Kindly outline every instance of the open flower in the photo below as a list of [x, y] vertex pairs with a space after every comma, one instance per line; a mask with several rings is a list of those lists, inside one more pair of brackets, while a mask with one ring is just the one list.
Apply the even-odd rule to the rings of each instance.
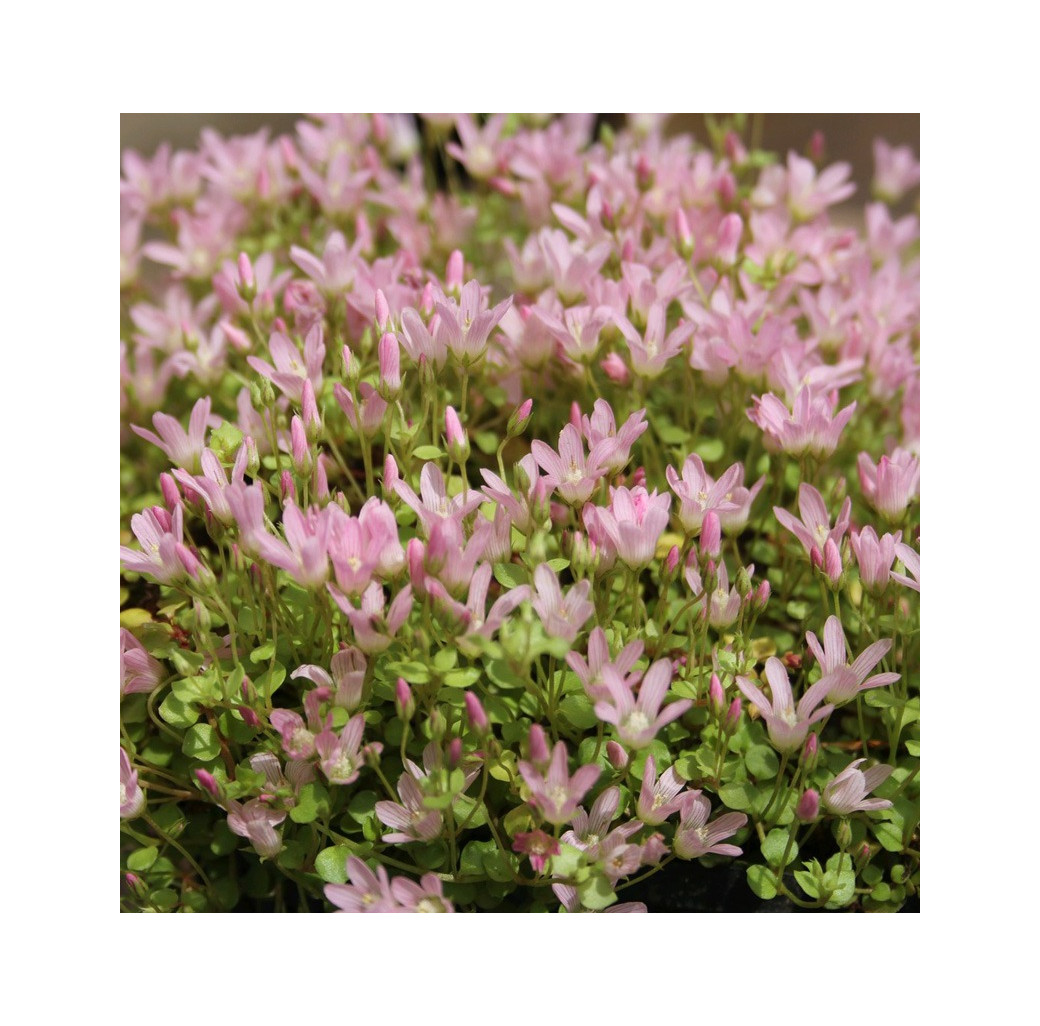
[[146, 804], [145, 794], [139, 786], [137, 773], [133, 770], [129, 757], [124, 749], [120, 747], [120, 818], [125, 819], [134, 818], [142, 813]]
[[805, 740], [810, 726], [827, 716], [833, 711], [833, 704], [816, 709], [831, 687], [831, 680], [822, 679], [809, 688], [796, 707], [794, 703], [787, 669], [778, 657], [771, 657], [766, 661], [765, 674], [772, 692], [772, 704], [767, 700], [762, 692], [747, 678], [739, 675], [736, 679], [738, 686], [747, 699], [758, 708], [765, 720], [770, 741], [780, 753], [792, 753], [801, 747]]
[[837, 816], [848, 816], [855, 812], [877, 810], [891, 807], [892, 802], [886, 799], [870, 798], [865, 797], [888, 778], [893, 771], [893, 767], [888, 765], [876, 765], [864, 771], [857, 769], [866, 759], [860, 758], [855, 760], [825, 786], [822, 798], [823, 804], [827, 811]]
[[555, 745], [547, 771], [544, 776], [531, 763], [521, 760], [518, 765], [520, 773], [531, 792], [530, 804], [550, 823], [563, 826], [571, 819], [581, 801], [600, 775], [600, 767], [595, 765], [583, 765], [572, 776], [568, 773], [566, 744], [560, 740]]
[[332, 904], [336, 905], [341, 913], [374, 913], [395, 912], [399, 910], [398, 904], [391, 891], [391, 886], [385, 867], [378, 865], [375, 875], [359, 857], [352, 855], [347, 858], [346, 868], [351, 884], [325, 884], [324, 894]]
[[799, 485], [798, 501], [801, 520], [796, 519], [789, 511], [774, 506], [774, 513], [780, 524], [792, 532], [803, 545], [807, 554], [811, 556], [814, 548], [822, 555], [828, 540], [838, 546], [849, 526], [851, 514], [851, 499], [846, 496], [833, 529], [830, 525], [830, 515], [821, 495], [813, 486], [803, 483]]
[[210, 416], [211, 402], [210, 397], [204, 397], [196, 402], [191, 413], [188, 432], [184, 430], [177, 419], [159, 411], [152, 416], [153, 424], [158, 434], [132, 424], [132, 430], [141, 437], [159, 447], [175, 465], [193, 472], [198, 470], [205, 442], [205, 436]]
[[709, 824], [708, 820], [711, 810], [710, 801], [699, 791], [688, 793], [683, 804], [673, 846], [674, 851], [680, 858], [687, 859], [699, 858], [705, 855], [714, 854], [735, 856], [742, 854], [742, 849], [736, 845], [720, 843], [740, 830], [747, 822], [746, 814], [733, 812], [723, 814]]
[[846, 641], [843, 628], [838, 618], [832, 615], [827, 619], [824, 629], [824, 644], [822, 648], [814, 632], [807, 632], [806, 640], [821, 668], [821, 681], [825, 679], [830, 683], [824, 697], [827, 702], [840, 705], [852, 700], [860, 691], [893, 683], [900, 678], [900, 674], [888, 672], [869, 676], [870, 672], [891, 648], [893, 642], [889, 639], [883, 639], [871, 644], [849, 666], [847, 662]]
[[548, 634], [573, 642], [582, 626], [595, 611], [595, 607], [588, 599], [592, 584], [586, 579], [577, 583], [564, 596], [557, 576], [547, 564], [540, 564], [534, 571], [535, 594], [531, 599], [531, 603]]
[[601, 673], [601, 680], [610, 697], [595, 703], [595, 713], [601, 720], [615, 725], [620, 739], [631, 748], [640, 749], [650, 744], [660, 729], [686, 712], [693, 704], [691, 699], [681, 699], [670, 704], [662, 711], [661, 706], [672, 680], [672, 668], [670, 660], [662, 659], [654, 663], [646, 672], [639, 689], [638, 699], [634, 698], [630, 687], [613, 667], [604, 667]]

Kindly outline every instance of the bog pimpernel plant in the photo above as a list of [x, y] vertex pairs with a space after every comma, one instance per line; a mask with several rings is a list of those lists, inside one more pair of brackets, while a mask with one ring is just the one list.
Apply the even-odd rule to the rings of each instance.
[[121, 907], [128, 911], [661, 911], [645, 890], [655, 874], [740, 872], [745, 893], [801, 908], [897, 911], [919, 892], [919, 301], [916, 216], [901, 211], [920, 174], [911, 151], [875, 143], [874, 198], [858, 223], [829, 210], [853, 195], [848, 165], [821, 166], [817, 139], [806, 156], [763, 153], [745, 141], [743, 118], [707, 120], [711, 146], [662, 135], [660, 121], [642, 114], [615, 131], [588, 116], [314, 115], [288, 137], [203, 135], [197, 152], [123, 153], [121, 244], [122, 320]]

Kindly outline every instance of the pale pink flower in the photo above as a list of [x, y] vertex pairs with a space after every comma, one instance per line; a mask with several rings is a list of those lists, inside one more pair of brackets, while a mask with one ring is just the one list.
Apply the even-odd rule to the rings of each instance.
[[614, 248], [612, 243], [604, 240], [584, 250], [579, 243], [572, 243], [561, 230], [545, 228], [540, 232], [539, 239], [544, 257], [556, 291], [565, 303], [576, 303], [585, 296], [586, 289]]
[[144, 793], [138, 784], [138, 775], [133, 769], [129, 758], [125, 750], [121, 746], [120, 751], [120, 818], [125, 819], [131, 819], [137, 817], [144, 811], [146, 800]]
[[[707, 616], [709, 624], [718, 630], [730, 627], [738, 619], [742, 599], [735, 586], [731, 589], [729, 585], [728, 573], [725, 563], [720, 560], [717, 570], [717, 587], [708, 595]], [[750, 564], [746, 569], [749, 579], [754, 573], [754, 564]]]
[[273, 332], [269, 341], [269, 351], [274, 362], [274, 366], [255, 356], [248, 356], [246, 360], [255, 371], [271, 381], [295, 404], [301, 404], [305, 380], [310, 380], [316, 395], [321, 393], [323, 382], [322, 368], [326, 352], [322, 326], [319, 322], [309, 330], [304, 341], [304, 351], [302, 357], [295, 343], [279, 331]]
[[617, 428], [614, 413], [609, 403], [599, 398], [594, 404], [592, 416], [582, 415], [580, 422], [580, 428], [592, 452], [601, 443], [612, 443], [611, 447], [603, 450], [604, 465], [608, 471], [617, 472], [623, 470], [629, 461], [631, 447], [635, 442], [648, 428], [645, 408], [641, 408], [628, 417], [620, 429]]
[[599, 351], [601, 331], [613, 320], [613, 312], [606, 306], [595, 307], [585, 304], [564, 310], [561, 317], [537, 306], [531, 308], [531, 315], [542, 324], [552, 337], [559, 342], [566, 356], [577, 363], [590, 362]]
[[508, 298], [489, 310], [482, 290], [477, 280], [470, 280], [462, 289], [459, 306], [445, 296], [446, 302], [435, 302], [435, 308], [440, 318], [437, 328], [437, 337], [463, 366], [477, 361], [484, 355], [490, 334], [512, 303], [512, 295]]
[[403, 804], [385, 801], [375, 803], [375, 811], [381, 822], [392, 828], [394, 832], [382, 836], [382, 840], [388, 843], [409, 843], [413, 841], [429, 842], [441, 834], [443, 818], [439, 811], [426, 808], [423, 803], [424, 794], [414, 775], [406, 772], [399, 777], [397, 790]]
[[208, 396], [198, 400], [193, 407], [187, 433], [175, 418], [161, 412], [154, 413], [152, 420], [158, 434], [132, 424], [131, 429], [139, 436], [159, 447], [174, 464], [193, 472], [199, 468], [210, 416], [211, 401]]
[[722, 515], [737, 515], [749, 509], [752, 500], [764, 483], [764, 478], [757, 483], [753, 491], [741, 488], [738, 504], [737, 483], [743, 479], [743, 466], [739, 463], [733, 465], [716, 481], [707, 473], [700, 455], [692, 454], [684, 462], [681, 479], [672, 466], [666, 466], [665, 475], [669, 485], [679, 500], [678, 519], [687, 533], [695, 538], [700, 532], [705, 514], [710, 510], [719, 515], [721, 527]]
[[148, 653], [145, 648], [127, 628], [120, 628], [120, 657], [121, 697], [132, 693], [150, 693], [156, 688], [165, 675], [162, 665]]
[[901, 532], [897, 531], [893, 534], [885, 534], [879, 537], [872, 526], [868, 525], [858, 532], [854, 531], [850, 533], [850, 541], [859, 568], [860, 578], [865, 588], [874, 595], [882, 593], [888, 585], [895, 556], [896, 545], [901, 541]]
[[658, 302], [653, 304], [648, 313], [645, 330], [642, 336], [625, 316], [615, 316], [615, 322], [628, 344], [632, 369], [639, 376], [652, 379], [663, 373], [669, 360], [683, 349], [684, 345], [694, 332], [696, 326], [690, 322], [681, 323], [666, 335], [666, 317], [664, 304]]
[[543, 775], [529, 762], [521, 760], [517, 765], [520, 773], [531, 792], [529, 802], [550, 824], [563, 825], [569, 822], [581, 801], [600, 775], [600, 767], [593, 765], [582, 765], [572, 776], [568, 773], [566, 744], [559, 740], [555, 745], [547, 772]]
[[891, 639], [883, 639], [871, 644], [849, 665], [847, 659], [846, 640], [842, 624], [834, 615], [827, 618], [824, 628], [824, 644], [822, 648], [814, 632], [806, 632], [806, 641], [821, 667], [821, 680], [826, 679], [831, 683], [825, 694], [825, 700], [837, 706], [846, 703], [864, 690], [893, 683], [900, 678], [899, 674], [889, 672], [867, 676], [893, 646]]
[[616, 447], [616, 442], [605, 438], [593, 446], [587, 458], [581, 436], [573, 424], [568, 424], [562, 430], [559, 437], [559, 453], [540, 440], [532, 441], [531, 453], [537, 463], [547, 474], [553, 486], [569, 504], [582, 504], [590, 498], [600, 478], [607, 473], [608, 462]]
[[532, 867], [536, 873], [541, 873], [551, 857], [560, 853], [559, 842], [550, 835], [541, 830], [517, 833], [513, 840], [512, 850], [516, 852], [527, 856]]
[[736, 680], [739, 688], [748, 700], [757, 707], [766, 723], [768, 735], [773, 746], [782, 753], [791, 753], [800, 748], [805, 741], [810, 726], [828, 716], [833, 711], [834, 705], [818, 706], [824, 699], [831, 685], [830, 680], [822, 679], [809, 688], [795, 708], [787, 669], [777, 657], [768, 657], [765, 667], [765, 675], [771, 689], [772, 703], [767, 700], [761, 690], [746, 677], [738, 676]]
[[531, 604], [549, 635], [573, 642], [582, 626], [595, 611], [595, 605], [588, 600], [592, 582], [584, 580], [574, 584], [564, 596], [557, 576], [547, 564], [540, 564], [534, 571], [535, 592], [531, 599]]
[[742, 854], [742, 849], [736, 845], [720, 843], [740, 830], [747, 823], [747, 816], [742, 813], [730, 812], [717, 817], [708, 824], [711, 807], [709, 799], [698, 790], [685, 795], [680, 814], [680, 821], [673, 843], [673, 851], [681, 858], [689, 860], [711, 854], [735, 856]]
[[637, 487], [631, 490], [624, 487], [611, 488], [611, 504], [609, 509], [596, 508], [596, 513], [601, 527], [611, 540], [620, 558], [630, 569], [637, 570], [650, 564], [654, 557], [658, 540], [668, 525], [671, 496], [648, 493], [644, 487]]
[[416, 512], [427, 538], [437, 520], [453, 520], [458, 524], [484, 501], [484, 495], [478, 491], [463, 491], [449, 499], [443, 474], [437, 464], [430, 462], [424, 465], [420, 475], [420, 487], [421, 499], [405, 481], [399, 479], [393, 487], [402, 500]]
[[[552, 888], [554, 893], [561, 903], [565, 912], [570, 913], [581, 913], [586, 911], [581, 905], [577, 889], [571, 886], [563, 884], [554, 884]], [[625, 902], [613, 905], [601, 911], [605, 913], [647, 913], [647, 906], [641, 902]]]
[[227, 824], [230, 830], [237, 835], [248, 839], [258, 854], [264, 858], [271, 858], [279, 854], [283, 847], [282, 839], [275, 829], [286, 817], [286, 812], [271, 808], [270, 804], [257, 798], [242, 804], [230, 798], [227, 802]]
[[578, 677], [590, 698], [594, 700], [609, 698], [609, 692], [602, 684], [602, 672], [605, 667], [612, 667], [632, 689], [638, 684], [641, 674], [632, 670], [642, 654], [644, 647], [642, 640], [637, 638], [625, 646], [612, 662], [605, 633], [602, 628], [596, 627], [590, 633], [588, 641], [588, 662], [576, 651], [569, 652], [566, 658], [568, 665]]
[[436, 874], [428, 873], [422, 876], [418, 884], [405, 877], [397, 877], [391, 882], [392, 895], [400, 903], [400, 912], [425, 913], [454, 913], [454, 906], [444, 895], [442, 882]]
[[803, 482], [799, 487], [798, 498], [801, 520], [796, 519], [789, 511], [774, 506], [774, 514], [781, 525], [793, 533], [803, 545], [807, 553], [811, 555], [814, 547], [821, 556], [827, 540], [839, 545], [848, 528], [851, 515], [851, 499], [847, 497], [843, 503], [834, 527], [830, 527], [830, 516], [821, 495], [814, 487]]
[[473, 573], [465, 606], [452, 598], [439, 580], [427, 579], [426, 586], [430, 594], [464, 626], [464, 637], [475, 634], [488, 638], [502, 626], [509, 614], [523, 602], [530, 599], [531, 591], [529, 585], [520, 585], [502, 594], [493, 604], [489, 612], [486, 607], [487, 594], [493, 573], [492, 563], [484, 562]]
[[225, 493], [229, 483], [243, 483], [248, 459], [248, 445], [243, 443], [239, 448], [233, 468], [230, 482], [227, 474], [214, 452], [208, 448], [204, 448], [201, 455], [202, 476], [194, 475], [179, 467], [173, 470], [173, 477], [184, 487], [187, 495], [189, 489], [204, 497], [207, 512], [222, 525], [231, 527], [235, 519]]
[[378, 433], [381, 428], [388, 407], [386, 402], [378, 393], [377, 389], [365, 381], [361, 381], [358, 386], [359, 401], [355, 403], [353, 395], [339, 382], [334, 385], [333, 394], [343, 411], [349, 424], [356, 432], [371, 437]]
[[[321, 587], [328, 579], [328, 557], [327, 553], [329, 516], [325, 510], [310, 509], [303, 513], [290, 498], [282, 511], [282, 525], [286, 538], [285, 542], [266, 532], [253, 532], [251, 542], [260, 556], [269, 563], [284, 570], [301, 586], [310, 589]], [[241, 500], [233, 485], [227, 491], [233, 510]]]
[[685, 713], [693, 704], [691, 699], [681, 699], [661, 708], [671, 683], [673, 672], [670, 660], [661, 659], [651, 665], [645, 674], [639, 687], [638, 698], [634, 698], [631, 688], [616, 670], [609, 666], [602, 669], [600, 677], [609, 697], [596, 702], [594, 708], [596, 715], [605, 722], [615, 725], [620, 740], [632, 749], [641, 749], [650, 744], [662, 728]]
[[[587, 814], [582, 806], [576, 810], [571, 820], [571, 829], [563, 833], [561, 837], [562, 842], [570, 845], [586, 853], [589, 860], [594, 861], [600, 857], [600, 843], [610, 832], [610, 825], [617, 815], [621, 794], [617, 786], [605, 789], [595, 801]], [[619, 828], [627, 837], [639, 829], [639, 823]]]
[[386, 649], [410, 615], [413, 603], [412, 588], [408, 584], [397, 594], [387, 610], [383, 587], [374, 580], [362, 595], [360, 609], [354, 607], [349, 598], [345, 596], [332, 584], [327, 585], [330, 594], [349, 619], [354, 630], [356, 646], [365, 654], [376, 654]]
[[868, 503], [887, 520], [894, 523], [901, 520], [908, 506], [918, 496], [920, 479], [920, 461], [909, 452], [901, 448], [896, 448], [890, 457], [883, 455], [875, 467], [868, 453], [860, 452], [857, 464], [862, 491]]
[[392, 893], [387, 871], [382, 865], [377, 865], [375, 875], [359, 857], [351, 855], [347, 857], [346, 868], [351, 884], [325, 884], [324, 891], [326, 898], [343, 913], [374, 913], [395, 912], [400, 909]]
[[897, 203], [905, 193], [916, 186], [920, 179], [920, 167], [909, 146], [892, 147], [885, 141], [879, 138], [874, 140], [873, 147], [875, 171], [872, 183], [872, 190], [876, 196], [891, 204]]
[[482, 492], [507, 512], [513, 526], [526, 536], [536, 527], [541, 525], [549, 515], [549, 495], [554, 487], [553, 479], [548, 476], [543, 476], [533, 455], [529, 453], [521, 458], [516, 468], [517, 492], [512, 491], [505, 482], [491, 471], [482, 468], [480, 472], [486, 483]]
[[171, 516], [163, 507], [155, 506], [131, 517], [131, 528], [141, 547], [141, 552], [125, 546], [120, 546], [120, 557], [125, 569], [150, 576], [160, 583], [167, 584], [197, 573], [198, 561], [183, 544], [183, 506], [178, 505]]
[[893, 771], [893, 767], [888, 765], [876, 765], [864, 771], [857, 769], [866, 759], [860, 758], [855, 760], [825, 786], [822, 797], [822, 802], [827, 811], [834, 815], [847, 816], [859, 811], [870, 811], [888, 808], [892, 806], [891, 800], [875, 798], [872, 799], [865, 797], [889, 777]]
[[338, 296], [350, 289], [359, 268], [359, 254], [364, 241], [359, 239], [348, 249], [343, 233], [334, 230], [329, 236], [320, 259], [298, 246], [291, 246], [290, 257], [316, 284], [326, 294]]
[[821, 394], [814, 395], [810, 386], [804, 386], [799, 391], [790, 410], [781, 399], [770, 392], [761, 398], [753, 396], [754, 408], [748, 411], [748, 416], [782, 451], [795, 456], [810, 454], [819, 458], [831, 455], [837, 446], [842, 431], [856, 409], [855, 401], [836, 414], [837, 392], [832, 392], [829, 397]]
[[362, 749], [361, 744], [364, 727], [364, 714], [358, 713], [347, 722], [338, 736], [327, 727], [315, 737], [314, 742], [320, 761], [321, 768], [330, 784], [345, 785], [353, 783], [358, 777], [368, 751], [372, 750], [378, 753], [382, 748], [382, 744], [375, 742]]
[[685, 787], [685, 781], [676, 774], [674, 767], [669, 767], [658, 779], [654, 757], [648, 754], [645, 763], [641, 789], [637, 805], [637, 814], [642, 822], [652, 825], [658, 825], [665, 822], [672, 814], [682, 808], [685, 798], [681, 793]]
[[447, 152], [466, 167], [469, 174], [478, 181], [486, 179], [507, 162], [508, 156], [501, 137], [507, 115], [499, 113], [491, 116], [483, 126], [479, 126], [470, 114], [459, 114], [454, 121], [462, 146], [449, 142], [445, 147]]
[[444, 341], [433, 336], [415, 310], [409, 307], [401, 312], [401, 344], [409, 356], [417, 366], [423, 357], [431, 368], [441, 369], [446, 362], [448, 350]]

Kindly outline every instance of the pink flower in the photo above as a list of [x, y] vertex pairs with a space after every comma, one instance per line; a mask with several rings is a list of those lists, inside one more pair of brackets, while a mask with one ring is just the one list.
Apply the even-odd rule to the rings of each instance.
[[725, 813], [708, 824], [711, 808], [710, 801], [700, 791], [688, 792], [681, 810], [679, 822], [672, 848], [679, 857], [687, 860], [713, 854], [736, 856], [742, 854], [742, 849], [734, 845], [719, 843], [739, 831], [747, 823], [747, 816], [742, 813]]
[[615, 316], [615, 322], [628, 344], [632, 368], [637, 375], [653, 379], [663, 373], [668, 361], [681, 350], [695, 330], [695, 325], [689, 322], [681, 323], [666, 336], [666, 318], [664, 305], [658, 301], [652, 305], [647, 316], [645, 332], [642, 337], [625, 316]]
[[282, 839], [274, 828], [285, 820], [286, 812], [272, 809], [269, 803], [254, 798], [243, 805], [236, 801], [229, 799], [227, 803], [228, 808], [227, 825], [232, 832], [239, 836], [247, 838], [262, 858], [273, 858], [283, 849]]
[[616, 726], [619, 738], [630, 748], [641, 750], [652, 742], [660, 729], [685, 713], [693, 704], [691, 699], [681, 699], [670, 704], [662, 711], [661, 707], [671, 683], [673, 672], [670, 660], [662, 659], [651, 665], [644, 676], [636, 699], [626, 681], [612, 667], [605, 667], [601, 673], [601, 679], [610, 697], [596, 702], [594, 711], [601, 720]]
[[899, 542], [895, 547], [896, 554], [908, 572], [912, 575], [912, 579], [904, 574], [891, 573], [891, 579], [920, 593], [920, 555], [907, 545]]
[[893, 642], [888, 638], [870, 644], [849, 666], [847, 662], [846, 640], [841, 622], [833, 615], [827, 619], [824, 629], [824, 646], [822, 647], [813, 632], [807, 632], [806, 640], [821, 668], [821, 680], [829, 680], [829, 686], [825, 694], [825, 700], [836, 705], [844, 704], [864, 690], [894, 683], [901, 676], [896, 673], [884, 673], [868, 676], [870, 672], [891, 648]]
[[536, 873], [542, 873], [550, 857], [560, 853], [559, 842], [541, 830], [535, 830], [530, 832], [523, 832], [516, 834], [513, 841], [512, 850], [517, 853], [527, 855], [531, 865]]
[[372, 913], [395, 912], [400, 908], [391, 891], [391, 886], [386, 870], [382, 865], [378, 865], [375, 875], [359, 857], [351, 855], [347, 859], [346, 867], [350, 884], [326, 884], [324, 889], [325, 897], [343, 913]]
[[684, 804], [685, 796], [681, 795], [686, 783], [676, 773], [674, 767], [670, 767], [657, 779], [655, 759], [650, 755], [646, 756], [641, 789], [637, 805], [637, 814], [642, 822], [652, 825], [658, 825], [665, 822], [674, 812], [680, 810]]
[[131, 528], [141, 547], [141, 552], [125, 546], [120, 547], [121, 562], [127, 570], [148, 575], [160, 583], [167, 584], [197, 573], [198, 561], [183, 544], [183, 506], [178, 506], [171, 516], [164, 508], [155, 506], [131, 517]]
[[650, 564], [654, 557], [658, 540], [668, 524], [671, 495], [658, 495], [656, 491], [648, 494], [644, 486], [630, 490], [624, 487], [611, 488], [611, 505], [609, 509], [595, 508], [599, 523], [614, 545], [620, 558], [630, 569], [637, 570]]
[[891, 807], [892, 801], [884, 799], [867, 799], [867, 795], [887, 779], [893, 771], [893, 766], [877, 765], [861, 772], [858, 768], [866, 759], [860, 758], [854, 761], [825, 786], [822, 798], [823, 806], [833, 815], [848, 816], [857, 811], [872, 811]]
[[591, 788], [600, 774], [600, 768], [595, 765], [583, 765], [572, 776], [568, 773], [566, 744], [560, 740], [554, 747], [550, 764], [545, 775], [539, 773], [531, 763], [521, 760], [518, 765], [520, 773], [531, 792], [530, 804], [551, 824], [564, 825], [570, 820], [584, 796]]
[[399, 778], [397, 790], [402, 804], [382, 800], [375, 804], [375, 811], [381, 822], [395, 830], [383, 836], [382, 840], [388, 843], [409, 843], [415, 841], [429, 842], [440, 835], [443, 821], [441, 813], [433, 809], [427, 809], [423, 803], [424, 795], [414, 775], [405, 771]]
[[146, 802], [145, 794], [138, 784], [138, 775], [133, 769], [129, 758], [124, 749], [120, 747], [120, 818], [129, 819], [139, 816], [144, 810]]
[[400, 903], [400, 912], [425, 913], [454, 913], [454, 905], [443, 895], [443, 883], [435, 873], [429, 873], [422, 876], [418, 884], [405, 877], [396, 877], [391, 884], [392, 895]]
[[569, 652], [566, 658], [567, 663], [578, 677], [590, 698], [594, 699], [609, 698], [609, 690], [604, 687], [602, 681], [602, 671], [608, 666], [615, 670], [630, 688], [635, 688], [642, 674], [630, 672], [643, 653], [644, 646], [642, 641], [637, 638], [625, 646], [612, 662], [605, 633], [602, 628], [596, 627], [590, 633], [588, 641], [588, 662], [576, 651]]
[[327, 239], [321, 260], [298, 246], [290, 247], [290, 257], [318, 286], [324, 293], [337, 296], [351, 287], [357, 272], [359, 263], [358, 257], [364, 241], [359, 238], [349, 250], [341, 232], [333, 231]]
[[530, 601], [548, 634], [573, 642], [582, 626], [595, 611], [595, 607], [588, 599], [592, 583], [587, 580], [580, 581], [569, 589], [568, 594], [564, 596], [557, 576], [547, 564], [540, 564], [534, 571], [535, 594]]
[[511, 296], [490, 310], [483, 308], [487, 305], [478, 281], [471, 280], [463, 287], [458, 307], [452, 300], [448, 306], [444, 301], [434, 304], [440, 319], [437, 329], [438, 340], [445, 345], [460, 363], [466, 366], [477, 361], [484, 355], [491, 331], [499, 322], [512, 303]]
[[120, 653], [121, 697], [132, 693], [149, 693], [155, 689], [165, 675], [162, 665], [148, 653], [146, 649], [128, 629], [120, 628]]
[[402, 480], [397, 481], [394, 486], [397, 493], [404, 502], [415, 511], [428, 538], [435, 522], [439, 519], [452, 519], [459, 523], [484, 501], [483, 493], [476, 491], [461, 492], [452, 498], [448, 497], [444, 478], [440, 469], [435, 463], [429, 462], [424, 465], [420, 475], [420, 486], [421, 500], [410, 486]]
[[895, 555], [896, 545], [901, 541], [901, 532], [883, 535], [879, 538], [873, 527], [868, 525], [859, 532], [853, 531], [850, 536], [851, 545], [857, 561], [861, 580], [867, 591], [878, 596], [887, 588]]
[[845, 498], [834, 527], [830, 527], [830, 517], [821, 495], [813, 486], [803, 483], [799, 485], [798, 500], [801, 520], [796, 519], [791, 513], [779, 507], [774, 507], [774, 514], [781, 525], [792, 532], [803, 545], [807, 554], [811, 555], [814, 547], [821, 556], [827, 540], [839, 545], [848, 528], [851, 515], [851, 498]]
[[354, 630], [357, 648], [367, 654], [376, 654], [386, 649], [410, 615], [413, 603], [411, 586], [407, 585], [398, 593], [386, 611], [386, 600], [382, 586], [373, 581], [362, 595], [360, 609], [354, 607], [350, 600], [331, 584], [327, 585], [330, 594], [349, 619]]
[[531, 443], [531, 453], [537, 463], [547, 474], [552, 484], [567, 502], [577, 505], [589, 500], [599, 480], [607, 471], [609, 457], [615, 451], [615, 442], [605, 439], [593, 446], [587, 459], [582, 439], [577, 429], [569, 423], [560, 433], [558, 453], [540, 439]]
[[[667, 465], [665, 473], [669, 485], [680, 501], [677, 516], [685, 531], [695, 537], [699, 534], [705, 513], [711, 511], [721, 514], [739, 512], [740, 508], [734, 498], [727, 496], [743, 477], [743, 467], [740, 463], [732, 465], [716, 483], [707, 472], [699, 455], [690, 454], [683, 465], [681, 479], [673, 467]], [[749, 506], [754, 494], [748, 493], [747, 505]], [[763, 483], [764, 479], [755, 486], [755, 495]]]
[[320, 759], [320, 766], [330, 784], [343, 785], [352, 784], [358, 777], [368, 750], [380, 751], [382, 746], [378, 741], [361, 749], [361, 741], [364, 728], [364, 714], [358, 713], [349, 720], [338, 737], [327, 727], [315, 737], [314, 744]]
[[868, 453], [860, 452], [857, 465], [862, 491], [868, 503], [889, 521], [895, 523], [901, 520], [909, 504], [918, 495], [920, 478], [920, 461], [905, 449], [896, 448], [891, 457], [883, 455], [875, 467]]
[[193, 407], [187, 433], [175, 418], [160, 412], [154, 413], [152, 420], [158, 434], [131, 424], [132, 430], [141, 437], [157, 446], [177, 465], [194, 472], [198, 469], [205, 442], [205, 437], [210, 415], [211, 401], [208, 396], [198, 400]]
[[781, 399], [770, 393], [761, 398], [753, 396], [754, 408], [748, 411], [748, 416], [782, 451], [795, 456], [811, 454], [819, 458], [831, 455], [837, 446], [842, 431], [856, 409], [856, 401], [835, 414], [838, 392], [832, 392], [829, 398], [822, 395], [814, 395], [810, 386], [800, 388], [790, 411]]
[[920, 180], [920, 167], [909, 146], [891, 147], [881, 138], [874, 140], [873, 147], [875, 170], [872, 186], [874, 194], [889, 204], [896, 204], [907, 191], [915, 187]]
[[602, 442], [612, 443], [611, 447], [604, 450], [603, 463], [608, 471], [617, 472], [622, 471], [629, 461], [631, 447], [648, 428], [645, 408], [641, 408], [629, 416], [619, 430], [616, 426], [615, 416], [611, 407], [603, 398], [595, 401], [592, 416], [582, 415], [580, 422], [580, 428], [589, 446], [591, 451]]
[[765, 674], [771, 689], [772, 703], [767, 700], [762, 692], [747, 678], [739, 675], [736, 679], [738, 686], [747, 699], [758, 708], [767, 726], [768, 735], [773, 746], [782, 753], [791, 753], [800, 748], [804, 742], [810, 726], [827, 716], [833, 711], [834, 705], [827, 705], [817, 709], [818, 704], [823, 701], [832, 682], [824, 678], [808, 689], [795, 708], [787, 669], [777, 657], [771, 657], [766, 661]]

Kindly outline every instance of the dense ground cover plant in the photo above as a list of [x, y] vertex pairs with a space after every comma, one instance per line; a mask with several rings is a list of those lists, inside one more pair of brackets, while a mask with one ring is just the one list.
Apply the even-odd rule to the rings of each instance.
[[817, 139], [806, 156], [763, 154], [741, 141], [742, 120], [709, 122], [711, 147], [663, 135], [655, 118], [640, 115], [616, 133], [584, 116], [314, 115], [288, 137], [203, 135], [197, 152], [124, 153], [121, 187], [122, 325], [121, 906], [128, 911], [646, 911], [627, 896], [644, 878], [684, 861], [738, 865], [754, 895], [807, 908], [897, 910], [919, 891], [919, 305], [916, 216], [900, 211], [919, 180], [914, 155], [877, 142], [874, 194], [860, 229], [834, 222], [829, 209], [853, 195], [847, 165], [821, 166]]

